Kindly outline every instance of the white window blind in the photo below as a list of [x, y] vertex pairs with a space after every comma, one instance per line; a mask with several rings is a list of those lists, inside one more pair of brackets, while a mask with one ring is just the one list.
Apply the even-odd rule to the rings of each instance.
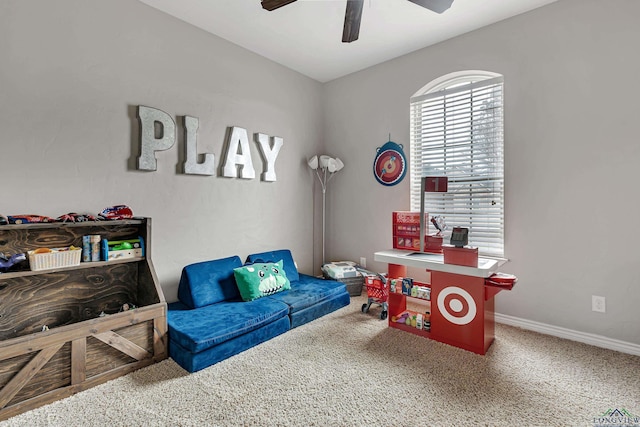
[[504, 191], [503, 78], [500, 76], [463, 84], [457, 79], [455, 85], [435, 92], [412, 97], [410, 112], [410, 166], [411, 210], [420, 211], [420, 178], [426, 176], [448, 176], [448, 193], [425, 193], [425, 210], [431, 216], [444, 215], [449, 233], [453, 226], [469, 227], [469, 245], [477, 246], [482, 254], [504, 257]]

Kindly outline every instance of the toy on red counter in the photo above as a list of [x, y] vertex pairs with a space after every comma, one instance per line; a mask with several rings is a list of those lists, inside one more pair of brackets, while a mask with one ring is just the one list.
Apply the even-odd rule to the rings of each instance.
[[407, 319], [410, 319], [409, 313], [405, 311], [398, 316], [392, 316], [392, 322], [400, 323], [405, 324]]
[[517, 281], [517, 276], [510, 274], [497, 272], [485, 279], [485, 283], [490, 285], [507, 287], [511, 289]]
[[441, 236], [444, 230], [448, 228], [445, 221], [445, 217], [441, 215], [436, 215], [438, 216], [432, 216], [430, 220], [434, 227], [438, 230], [436, 236]]
[[46, 216], [36, 215], [32, 215], [28, 214], [28, 215], [11, 215], [7, 217], [9, 224], [18, 224], [39, 223], [44, 223], [55, 222], [54, 219]]
[[133, 216], [133, 212], [128, 206], [124, 205], [117, 205], [110, 207], [106, 208], [99, 214], [99, 218], [109, 220], [114, 220], [131, 219]]
[[95, 221], [97, 220], [95, 216], [87, 214], [68, 213], [60, 216], [56, 219], [56, 221], [61, 222], [78, 222]]

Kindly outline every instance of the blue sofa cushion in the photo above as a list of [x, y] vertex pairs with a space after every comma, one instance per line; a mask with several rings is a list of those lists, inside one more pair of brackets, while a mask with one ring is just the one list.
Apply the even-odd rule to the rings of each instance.
[[344, 293], [340, 293], [325, 300], [317, 304], [290, 314], [291, 324], [292, 329], [299, 326], [319, 318], [340, 308], [350, 304], [350, 296], [346, 289]]
[[344, 283], [333, 280], [326, 280], [303, 274], [299, 274], [299, 281], [291, 281], [291, 289], [288, 291], [272, 295], [266, 298], [277, 300], [287, 304], [290, 308], [290, 313], [294, 313], [320, 303], [344, 293], [348, 293]]
[[260, 328], [224, 342], [215, 346], [196, 353], [189, 352], [171, 338], [168, 345], [170, 357], [182, 367], [189, 372], [194, 372], [203, 369], [266, 341], [276, 336], [287, 332], [291, 327], [289, 318], [286, 316]]
[[202, 262], [189, 265], [183, 268], [178, 290], [178, 299], [189, 308], [197, 308], [207, 306], [221, 301], [238, 299], [240, 296], [234, 277], [234, 269], [243, 265], [241, 259], [237, 256], [226, 258]]
[[195, 353], [202, 351], [234, 338], [255, 330], [287, 316], [290, 308], [282, 302], [265, 297], [249, 302], [239, 300], [221, 302], [194, 310], [189, 309], [183, 303], [170, 303], [167, 315], [167, 320], [170, 338], [182, 347], [190, 352]]
[[249, 255], [246, 260], [246, 263], [250, 264], [258, 262], [261, 263], [275, 263], [281, 260], [283, 261], [283, 267], [287, 277], [291, 282], [299, 280], [299, 274], [291, 253], [289, 249], [281, 249], [283, 250], [278, 250], [253, 254]]

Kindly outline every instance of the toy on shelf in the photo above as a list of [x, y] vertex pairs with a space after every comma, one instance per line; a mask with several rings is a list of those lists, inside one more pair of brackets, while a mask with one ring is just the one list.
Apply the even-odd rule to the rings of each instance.
[[406, 324], [407, 319], [409, 319], [410, 322], [410, 315], [407, 311], [404, 312], [397, 316], [392, 316], [392, 317], [391, 321], [397, 323]]
[[133, 213], [131, 209], [124, 205], [119, 205], [106, 208], [97, 216], [89, 214], [79, 214], [75, 212], [64, 214], [54, 218], [42, 215], [29, 214], [9, 215], [8, 216], [0, 215], [0, 225], [15, 224], [49, 223], [58, 222], [82, 222], [104, 220], [129, 219], [133, 217]]
[[115, 241], [110, 241], [106, 239], [102, 239], [101, 244], [102, 259], [106, 261], [110, 261], [118, 259], [125, 259], [139, 257], [144, 257], [144, 241], [141, 236], [136, 239], [121, 240]]
[[46, 216], [29, 214], [23, 215], [11, 215], [7, 216], [7, 221], [8, 219], [9, 224], [18, 224], [39, 223], [48, 223], [55, 222], [55, 219]]
[[124, 205], [117, 205], [103, 209], [103, 211], [99, 213], [99, 218], [107, 220], [118, 220], [129, 219], [133, 218], [133, 212], [128, 206]]
[[57, 222], [78, 222], [95, 221], [98, 219], [94, 216], [89, 214], [79, 214], [74, 212], [70, 212], [72, 213], [65, 214], [58, 217], [56, 219]]
[[8, 257], [1, 253], [0, 254], [0, 272], [5, 272], [15, 265], [21, 262], [26, 260], [26, 253], [20, 253], [14, 254]]
[[[390, 324], [399, 324], [430, 332], [431, 294], [431, 287], [427, 284], [415, 281], [409, 277], [399, 277], [390, 280], [390, 292], [403, 295], [402, 300], [402, 313], [391, 316]], [[399, 306], [397, 297], [392, 304], [391, 312], [397, 312]]]
[[392, 322], [427, 331], [430, 331], [430, 314], [429, 310], [424, 313], [418, 313], [407, 311], [403, 311], [400, 315], [396, 316], [392, 316], [391, 321]]

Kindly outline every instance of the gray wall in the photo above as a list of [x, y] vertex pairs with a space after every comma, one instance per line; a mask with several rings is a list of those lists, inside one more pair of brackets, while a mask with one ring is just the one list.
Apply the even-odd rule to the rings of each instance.
[[[311, 272], [313, 259], [313, 179], [304, 160], [322, 145], [321, 84], [133, 0], [75, 0], [39, 1], [3, 0], [0, 6], [0, 178], [3, 184], [0, 212], [5, 215], [26, 213], [56, 216], [70, 212], [97, 213], [109, 205], [128, 204], [136, 215], [153, 217], [152, 257], [167, 300], [174, 300], [181, 268], [188, 263], [215, 258], [281, 248], [291, 248], [302, 272]], [[219, 176], [198, 176], [179, 173], [184, 159], [183, 130], [178, 115], [199, 117], [198, 153], [214, 153], [219, 166], [229, 125], [248, 129], [257, 178], [253, 180], [232, 179]], [[157, 153], [158, 171], [152, 172], [135, 171], [135, 159], [139, 151], [137, 105], [151, 106], [169, 113], [178, 123], [178, 141], [172, 149]], [[251, 134], [259, 132], [285, 139], [276, 164], [277, 182], [261, 182], [262, 160]]]
[[[302, 272], [317, 271], [319, 259], [320, 192], [304, 161], [308, 156], [325, 151], [344, 160], [347, 167], [332, 179], [328, 190], [327, 259], [368, 259], [369, 266], [384, 272], [386, 265], [373, 263], [373, 252], [391, 247], [391, 211], [409, 208], [408, 178], [395, 187], [381, 187], [371, 174], [375, 149], [391, 138], [408, 148], [409, 97], [431, 80], [452, 71], [478, 68], [505, 75], [506, 211], [506, 254], [510, 261], [503, 269], [520, 277], [515, 290], [497, 295], [499, 313], [640, 344], [640, 286], [635, 268], [638, 262], [638, 165], [640, 158], [637, 129], [640, 61], [635, 51], [640, 31], [634, 20], [640, 15], [640, 1], [565, 0], [323, 85], [135, 1], [57, 0], [5, 0], [0, 3], [0, 174], [3, 184], [0, 214], [34, 213], [54, 216], [73, 211], [96, 213], [106, 206], [123, 203], [131, 206], [136, 214], [153, 217], [153, 260], [168, 301], [174, 299], [181, 267], [191, 262], [284, 247], [291, 248]], [[158, 172], [139, 172], [133, 168], [138, 151], [137, 104], [159, 108], [174, 117], [188, 115], [199, 117], [198, 152], [214, 153], [219, 165], [229, 125], [285, 138], [276, 167], [276, 183], [179, 174], [184, 157], [182, 127], [178, 125], [178, 143], [171, 150], [158, 153]], [[607, 297], [607, 314], [590, 312], [592, 294]], [[250, 143], [257, 175], [263, 166], [256, 145]]]
[[[383, 187], [371, 176], [375, 149], [385, 143], [390, 132], [393, 140], [409, 148], [409, 98], [431, 80], [456, 70], [474, 69], [493, 71], [505, 75], [506, 225], [506, 256], [511, 260], [502, 270], [516, 274], [520, 280], [512, 292], [503, 292], [496, 297], [497, 311], [504, 314], [620, 340], [640, 344], [640, 282], [638, 274], [640, 232], [638, 227], [640, 146], [637, 127], [640, 95], [640, 59], [638, 54], [640, 2], [633, 0], [563, 0], [559, 2], [325, 84], [324, 88], [326, 125], [325, 138], [327, 151], [344, 159], [347, 166], [329, 191], [328, 251], [333, 259], [366, 257], [375, 269], [384, 270], [387, 266], [372, 262], [374, 251], [391, 247], [391, 211], [409, 209], [409, 179], [394, 187]], [[607, 314], [591, 312], [591, 295], [606, 296]]]

